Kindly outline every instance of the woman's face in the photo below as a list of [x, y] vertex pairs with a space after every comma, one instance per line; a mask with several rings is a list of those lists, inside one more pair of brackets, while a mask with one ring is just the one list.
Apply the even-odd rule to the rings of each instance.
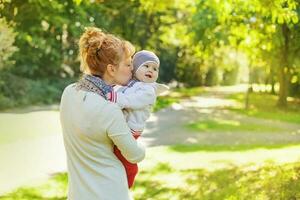
[[132, 69], [133, 71], [132, 61], [131, 57], [126, 58], [122, 59], [119, 65], [116, 69], [115, 75], [114, 77], [116, 84], [121, 85], [126, 85], [128, 82], [132, 77]]

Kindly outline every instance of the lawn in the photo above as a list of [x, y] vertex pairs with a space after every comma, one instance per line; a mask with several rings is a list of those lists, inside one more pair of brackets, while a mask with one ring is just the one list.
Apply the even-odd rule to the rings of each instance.
[[[263, 200], [296, 199], [300, 198], [300, 146], [273, 146], [269, 148], [255, 146], [237, 146], [233, 148], [230, 146], [224, 146], [212, 148], [209, 146], [176, 146], [149, 148], [146, 160], [140, 164], [140, 170], [133, 192], [136, 200], [210, 200], [218, 199], [235, 200]], [[66, 198], [67, 182], [67, 175], [63, 173], [54, 176], [46, 182], [38, 186], [21, 188], [7, 195], [0, 198], [3, 200], [11, 200], [16, 199], [29, 200], [46, 199], [57, 200]]]
[[252, 123], [243, 123], [239, 121], [235, 120], [216, 119], [212, 119], [210, 120], [201, 120], [191, 123], [187, 124], [186, 127], [189, 130], [195, 131], [200, 133], [205, 131], [206, 132], [212, 131], [233, 132], [239, 132], [243, 131], [250, 132], [255, 132], [259, 133], [264, 132], [277, 132], [285, 130], [283, 128], [266, 126], [267, 125], [263, 125]]
[[205, 92], [204, 88], [200, 87], [196, 87], [192, 88], [177, 88], [171, 89], [169, 93], [167, 95], [158, 97], [156, 103], [153, 108], [154, 113], [155, 112], [163, 108], [165, 108], [169, 106], [173, 103], [177, 103], [178, 102], [182, 99], [186, 98], [190, 98], [190, 97], [199, 95]]
[[[250, 93], [250, 109], [246, 111], [244, 107], [240, 107], [228, 108], [238, 113], [243, 114], [254, 117], [281, 121], [300, 124], [300, 99], [288, 98], [288, 107], [284, 109], [276, 107], [277, 99], [278, 97], [274, 95], [263, 93]], [[239, 93], [233, 94], [228, 96], [227, 98], [235, 100], [243, 104], [245, 100], [245, 93]]]

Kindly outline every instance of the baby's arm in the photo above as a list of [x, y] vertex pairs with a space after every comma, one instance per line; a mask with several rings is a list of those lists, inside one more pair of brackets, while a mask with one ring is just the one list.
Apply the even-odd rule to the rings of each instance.
[[127, 94], [120, 92], [111, 92], [107, 95], [109, 100], [116, 103], [123, 109], [123, 108], [136, 109], [140, 109], [144, 108], [149, 105], [153, 105], [154, 104], [156, 100], [156, 96], [155, 89], [153, 86], [149, 85], [143, 85], [143, 87], [140, 87], [135, 93]]

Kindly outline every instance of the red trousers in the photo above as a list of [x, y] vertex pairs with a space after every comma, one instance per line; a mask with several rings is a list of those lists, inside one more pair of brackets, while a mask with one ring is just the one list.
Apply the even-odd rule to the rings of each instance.
[[[116, 147], [118, 146], [114, 146], [114, 153], [117, 157], [122, 163], [125, 169], [127, 176], [128, 183], [128, 187], [130, 188], [132, 187], [136, 176], [138, 172], [138, 165], [135, 163], [131, 163], [126, 159], [124, 157], [121, 153], [121, 151]], [[134, 136], [136, 140], [139, 136], [134, 135]]]

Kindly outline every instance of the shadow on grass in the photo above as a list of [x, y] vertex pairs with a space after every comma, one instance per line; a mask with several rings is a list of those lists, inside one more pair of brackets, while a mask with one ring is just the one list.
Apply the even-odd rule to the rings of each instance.
[[231, 168], [214, 171], [209, 171], [201, 169], [179, 170], [173, 169], [169, 165], [168, 169], [172, 169], [171, 171], [157, 171], [161, 168], [166, 168], [167, 163], [158, 163], [163, 166], [159, 167], [146, 172], [140, 173], [134, 189], [135, 197], [136, 200], [170, 200], [199, 200], [197, 199], [205, 200], [234, 199], [239, 200], [270, 199], [274, 200], [281, 199], [300, 199], [300, 163], [297, 163], [279, 166], [266, 165], [259, 168], [251, 168], [251, 166], [237, 167], [232, 166]]
[[44, 184], [36, 187], [26, 187], [20, 188], [10, 193], [0, 197], [1, 200], [63, 200], [67, 199], [67, 184], [68, 178], [66, 173], [59, 173], [57, 174], [53, 174], [49, 180]]
[[230, 151], [234, 152], [235, 151], [245, 151], [259, 149], [277, 149], [289, 147], [298, 146], [300, 145], [299, 143], [294, 143], [296, 144], [287, 143], [289, 144], [272, 144], [268, 145], [264, 144], [254, 144], [228, 145], [174, 145], [167, 147], [172, 151], [180, 153], [195, 152], [202, 151], [215, 152]]
[[252, 123], [243, 123], [238, 120], [234, 120], [216, 119], [211, 119], [209, 120], [203, 120], [190, 123], [186, 125], [186, 129], [187, 128], [194, 131], [203, 132], [215, 131], [230, 132], [235, 132], [246, 131], [254, 133], [266, 132], [270, 132], [283, 131], [286, 129], [279, 127], [271, 127], [269, 126]]
[[[140, 172], [137, 178], [133, 191], [135, 200], [171, 200], [217, 200], [221, 199], [240, 200], [269, 199], [276, 200], [282, 199], [295, 200], [300, 198], [300, 163], [294, 163], [277, 166], [269, 163], [262, 166], [247, 165], [238, 167], [233, 165], [228, 168], [212, 171], [201, 169], [178, 169], [166, 162], [160, 162], [153, 168], [145, 169]], [[50, 200], [61, 200], [66, 198], [67, 175], [64, 173], [53, 176], [45, 185], [34, 188], [25, 188], [19, 189], [12, 193], [5, 196], [0, 197], [0, 199], [4, 200], [37, 200], [41, 199]]]

